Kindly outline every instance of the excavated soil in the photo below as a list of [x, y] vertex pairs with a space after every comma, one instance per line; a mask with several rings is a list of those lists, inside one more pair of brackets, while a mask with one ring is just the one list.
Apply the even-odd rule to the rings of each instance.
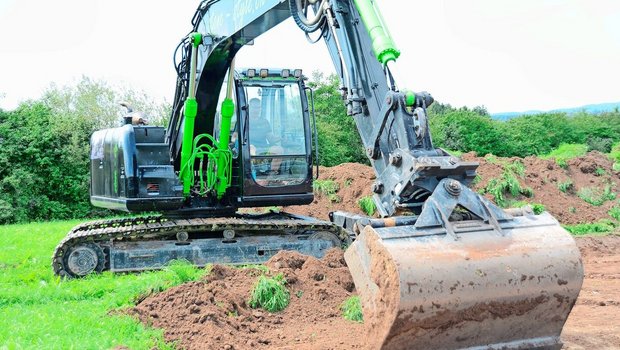
[[[166, 340], [177, 342], [179, 349], [366, 349], [372, 343], [367, 337], [365, 325], [344, 320], [339, 309], [342, 302], [355, 293], [353, 283], [340, 250], [333, 250], [321, 260], [291, 252], [280, 252], [266, 263], [270, 275], [281, 273], [285, 275], [292, 302], [284, 311], [276, 313], [253, 309], [248, 306], [250, 291], [262, 271], [255, 269], [242, 269], [216, 265], [204, 280], [188, 283], [148, 297], [128, 312], [147, 324], [164, 329]], [[609, 201], [598, 207], [590, 205], [575, 194], [582, 188], [603, 188], [608, 185], [617, 193], [620, 174], [612, 170], [611, 163], [604, 155], [593, 152], [585, 156], [568, 161], [568, 168], [561, 168], [552, 160], [498, 158], [491, 163], [473, 154], [464, 154], [463, 159], [480, 161], [479, 173], [482, 179], [474, 188], [479, 189], [485, 186], [490, 179], [501, 177], [504, 163], [520, 160], [525, 166], [525, 176], [519, 179], [522, 186], [533, 188], [534, 198], [521, 198], [533, 203], [542, 203], [561, 223], [568, 224], [596, 221], [610, 216], [606, 213], [617, 201]], [[602, 237], [584, 237], [576, 239], [584, 260], [585, 278], [582, 291], [562, 333], [565, 349], [620, 349], [620, 235]], [[327, 220], [329, 211], [342, 210], [361, 214], [357, 199], [371, 194], [370, 187], [375, 178], [371, 167], [358, 164], [344, 164], [331, 168], [321, 168], [321, 179], [331, 179], [340, 185], [336, 198], [318, 193], [311, 205], [284, 207], [286, 211]], [[558, 183], [572, 181], [574, 187], [565, 194], [558, 189]]]
[[[524, 200], [531, 203], [541, 203], [559, 221], [564, 224], [590, 223], [605, 218], [609, 218], [608, 211], [618, 202], [609, 200], [598, 207], [587, 203], [576, 194], [581, 190], [587, 188], [602, 192], [608, 185], [612, 191], [618, 192], [618, 184], [620, 180], [620, 172], [613, 171], [613, 162], [603, 154], [596, 152], [591, 152], [584, 156], [567, 161], [567, 168], [559, 167], [553, 159], [545, 160], [536, 157], [516, 158], [495, 158], [492, 163], [472, 153], [462, 155], [463, 160], [479, 162], [478, 174], [481, 180], [472, 187], [477, 190], [485, 187], [491, 179], [501, 178], [505, 164], [515, 161], [521, 161], [525, 167], [525, 176], [518, 179], [522, 187], [530, 187], [533, 191], [533, 198], [526, 198], [521, 196], [516, 200]], [[565, 192], [560, 191], [559, 184], [571, 181], [573, 186]], [[493, 196], [487, 195], [490, 200]]]
[[[247, 304], [252, 286], [262, 271], [255, 269], [242, 269], [216, 265], [204, 280], [188, 283], [149, 297], [127, 312], [138, 317], [143, 323], [164, 329], [166, 341], [175, 341], [180, 349], [366, 349], [370, 343], [364, 325], [344, 320], [340, 315], [339, 306], [347, 298], [355, 293], [351, 277], [344, 263], [342, 250], [333, 249], [321, 260], [291, 252], [280, 252], [266, 263], [271, 275], [283, 273], [287, 280], [291, 298], [290, 304], [283, 312], [271, 313], [258, 309], [251, 309]], [[601, 237], [585, 237], [576, 239], [584, 260], [585, 278], [581, 293], [562, 333], [565, 349], [620, 349], [620, 235]]]

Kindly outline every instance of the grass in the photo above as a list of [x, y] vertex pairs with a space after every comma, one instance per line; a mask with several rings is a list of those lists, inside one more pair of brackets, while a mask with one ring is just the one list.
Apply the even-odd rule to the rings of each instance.
[[359, 296], [351, 296], [344, 301], [341, 305], [341, 310], [343, 318], [350, 321], [359, 322], [363, 322], [363, 316], [361, 304]]
[[77, 280], [62, 280], [53, 275], [50, 264], [52, 253], [56, 245], [78, 221], [64, 221], [0, 226], [0, 314], [0, 349], [34, 348], [39, 349], [107, 349], [122, 345], [134, 349], [172, 349], [174, 344], [165, 344], [162, 331], [144, 326], [134, 318], [109, 311], [133, 306], [138, 298], [203, 276], [207, 270], [194, 268], [186, 263], [176, 262], [165, 270], [138, 274], [115, 275], [109, 272]]
[[617, 205], [613, 207], [608, 211], [608, 215], [609, 215], [616, 220], [620, 221], [620, 206]]
[[357, 202], [357, 203], [364, 213], [365, 213], [369, 216], [375, 215], [374, 214], [376, 210], [376, 206], [372, 196], [361, 197]]
[[521, 186], [517, 177], [523, 177], [525, 174], [524, 164], [519, 161], [514, 161], [504, 165], [504, 169], [500, 178], [490, 179], [485, 188], [480, 191], [482, 193], [488, 193], [492, 195], [496, 204], [501, 207], [506, 207], [509, 203], [506, 197], [508, 195], [515, 197], [522, 195], [526, 197], [532, 197], [534, 194], [531, 188]]
[[290, 300], [290, 296], [286, 286], [286, 280], [282, 274], [279, 274], [273, 277], [266, 277], [265, 275], [261, 275], [254, 287], [249, 302], [250, 307], [255, 308], [260, 307], [270, 312], [277, 312], [282, 310], [288, 306]]
[[313, 188], [314, 192], [327, 196], [330, 201], [338, 203], [342, 200], [336, 193], [339, 189], [339, 185], [335, 181], [330, 179], [324, 180], [314, 180], [313, 184]]
[[543, 213], [546, 209], [546, 207], [542, 204], [538, 203], [535, 203], [531, 204], [532, 209], [535, 215], [539, 215]]
[[559, 182], [557, 185], [558, 188], [561, 192], [566, 193], [571, 191], [574, 190], [574, 185], [572, 181], [570, 180], [568, 180], [564, 182]]
[[604, 219], [594, 223], [590, 223], [571, 225], [562, 225], [567, 231], [576, 236], [590, 234], [605, 234], [610, 233], [614, 231], [618, 225], [610, 220]]
[[587, 145], [583, 144], [561, 144], [558, 148], [545, 155], [540, 156], [540, 158], [545, 159], [555, 159], [556, 162], [560, 167], [565, 168], [567, 167], [567, 161], [571, 159], [585, 155], [587, 152]]
[[602, 192], [598, 188], [586, 187], [582, 188], [576, 193], [581, 199], [590, 204], [594, 206], [600, 206], [609, 200], [613, 200], [616, 198], [617, 194], [611, 190], [611, 185], [607, 185]]

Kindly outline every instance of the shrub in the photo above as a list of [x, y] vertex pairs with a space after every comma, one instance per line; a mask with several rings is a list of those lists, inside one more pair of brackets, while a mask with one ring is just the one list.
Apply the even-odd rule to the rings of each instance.
[[546, 209], [544, 205], [539, 203], [534, 203], [532, 204], [531, 205], [532, 209], [535, 215], [539, 215], [543, 213]]
[[586, 142], [588, 149], [588, 151], [598, 151], [602, 153], [608, 153], [610, 152], [612, 148], [613, 140], [610, 138], [604, 138], [593, 136], [589, 136]]
[[361, 304], [359, 296], [351, 296], [344, 301], [341, 305], [341, 309], [342, 315], [346, 320], [357, 322], [363, 322], [363, 316]]
[[600, 206], [609, 200], [614, 200], [616, 197], [616, 193], [611, 191], [611, 185], [607, 185], [602, 192], [596, 188], [586, 187], [579, 190], [577, 194], [581, 199], [590, 204], [594, 206]]
[[527, 187], [522, 187], [518, 181], [517, 176], [522, 177], [524, 174], [524, 165], [519, 161], [515, 161], [504, 166], [504, 170], [500, 178], [491, 179], [481, 193], [488, 193], [492, 195], [496, 204], [501, 207], [506, 207], [509, 203], [505, 197], [506, 194], [510, 194], [514, 197], [521, 195], [528, 197], [532, 197], [534, 193], [532, 189]]
[[619, 221], [620, 221], [620, 206], [613, 206], [608, 212], [609, 215], [613, 218]]
[[341, 200], [339, 196], [335, 193], [339, 190], [339, 185], [335, 181], [330, 179], [324, 180], [315, 180], [313, 183], [313, 188], [314, 192], [327, 196], [332, 202], [340, 202]]
[[282, 310], [288, 306], [290, 299], [289, 293], [285, 285], [286, 281], [282, 274], [279, 274], [273, 277], [260, 276], [253, 290], [249, 303], [250, 307], [255, 308], [261, 307], [270, 312], [276, 312]]
[[555, 159], [556, 163], [559, 167], [566, 168], [567, 166], [567, 161], [574, 158], [582, 156], [586, 154], [588, 150], [588, 146], [581, 144], [561, 144], [559, 147], [546, 154], [541, 156], [542, 159]]
[[365, 213], [369, 216], [371, 216], [375, 213], [376, 207], [375, 203], [372, 197], [373, 196], [367, 196], [359, 199], [357, 203], [364, 213]]
[[614, 223], [609, 220], [601, 220], [595, 223], [590, 223], [571, 225], [563, 225], [564, 228], [569, 232], [574, 235], [581, 235], [593, 233], [605, 233], [614, 231], [616, 227]]

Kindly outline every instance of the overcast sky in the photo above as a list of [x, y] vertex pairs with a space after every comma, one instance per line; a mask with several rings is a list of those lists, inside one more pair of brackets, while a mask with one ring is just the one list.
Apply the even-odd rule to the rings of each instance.
[[[440, 0], [425, 1], [379, 0], [379, 5], [402, 55], [398, 62], [398, 85], [415, 91], [428, 90], [439, 101], [457, 106], [485, 105], [491, 113], [581, 106], [585, 104], [620, 101], [620, 0]], [[105, 0], [0, 0], [0, 108], [12, 109], [22, 100], [38, 97], [52, 81], [62, 85], [74, 83], [83, 75], [144, 90], [153, 97], [172, 101], [176, 76], [172, 64], [172, 53], [180, 38], [191, 29], [190, 20], [199, 1]], [[308, 45], [302, 32], [289, 20], [256, 40], [256, 46], [243, 48], [238, 57], [238, 66], [276, 67], [280, 66], [301, 67], [309, 75], [314, 68], [327, 73], [334, 72], [324, 44]]]

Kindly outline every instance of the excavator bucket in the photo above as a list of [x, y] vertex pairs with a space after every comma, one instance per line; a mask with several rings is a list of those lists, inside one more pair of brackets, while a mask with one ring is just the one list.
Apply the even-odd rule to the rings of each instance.
[[[496, 207], [470, 190], [463, 187], [463, 192], [456, 196], [440, 189], [433, 193], [414, 225], [391, 226], [394, 220], [387, 219], [380, 225], [367, 225], [346, 252], [345, 257], [362, 302], [364, 318], [368, 330], [369, 348], [382, 349], [561, 349], [560, 333], [579, 293], [583, 278], [583, 268], [579, 252], [573, 239], [550, 214], [533, 215], [515, 210], [511, 214]], [[442, 220], [441, 210], [453, 210], [467, 208], [477, 219], [456, 221]]]

